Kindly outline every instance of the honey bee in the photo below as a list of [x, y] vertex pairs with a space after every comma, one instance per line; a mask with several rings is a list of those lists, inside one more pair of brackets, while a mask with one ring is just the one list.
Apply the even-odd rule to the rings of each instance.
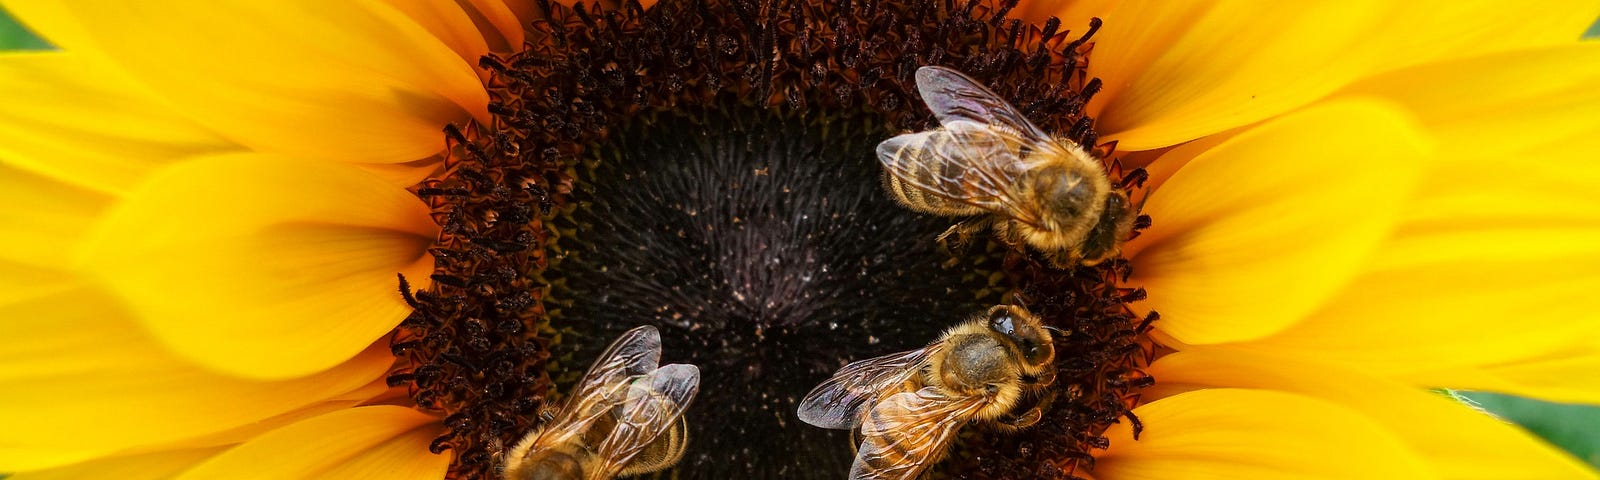
[[1027, 394], [1038, 394], [1055, 380], [1054, 351], [1051, 334], [1033, 314], [1018, 306], [996, 306], [952, 328], [924, 348], [850, 363], [812, 390], [799, 404], [798, 419], [815, 426], [833, 429], [860, 429], [860, 444], [848, 478], [853, 480], [914, 478], [940, 460], [961, 426], [974, 419], [1012, 428], [1023, 428], [1037, 423], [1043, 416], [1038, 403], [1020, 414], [1013, 412]]
[[658, 367], [661, 351], [660, 334], [653, 326], [641, 326], [626, 332], [608, 347], [588, 370], [562, 408], [556, 413], [544, 412], [545, 421], [541, 427], [527, 435], [505, 454], [504, 480], [599, 480], [652, 472], [670, 467], [682, 457], [687, 439], [687, 428], [682, 415], [699, 388], [699, 369], [693, 365], [675, 364]]
[[942, 125], [938, 129], [896, 136], [879, 144], [875, 152], [886, 170], [885, 187], [900, 203], [915, 211], [944, 216], [967, 216], [990, 214], [954, 227], [940, 238], [959, 232], [963, 238], [991, 222], [998, 238], [1012, 245], [1028, 244], [1043, 253], [1057, 267], [1065, 268], [1074, 264], [1093, 265], [1118, 255], [1121, 242], [1129, 237], [1137, 214], [1126, 193], [1112, 185], [1101, 162], [1076, 142], [1046, 134], [1000, 97], [965, 74], [944, 67], [928, 66], [917, 69], [916, 80], [922, 99]]

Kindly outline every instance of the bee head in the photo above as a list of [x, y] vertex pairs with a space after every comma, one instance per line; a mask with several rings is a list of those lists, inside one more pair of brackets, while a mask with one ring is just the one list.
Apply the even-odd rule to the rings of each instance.
[[1081, 251], [1086, 265], [1093, 265], [1119, 254], [1120, 243], [1128, 238], [1135, 224], [1136, 212], [1126, 194], [1118, 189], [1106, 196], [1102, 214], [1086, 237]]
[[988, 328], [1005, 337], [1015, 346], [1025, 368], [1031, 373], [1053, 362], [1054, 353], [1053, 342], [1049, 333], [1035, 316], [1019, 306], [1002, 305], [991, 308], [988, 313]]

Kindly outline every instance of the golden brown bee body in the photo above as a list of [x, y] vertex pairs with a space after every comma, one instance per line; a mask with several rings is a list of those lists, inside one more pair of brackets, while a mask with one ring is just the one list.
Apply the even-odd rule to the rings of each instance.
[[[1119, 254], [1120, 243], [1131, 233], [1136, 212], [1125, 192], [1112, 186], [1101, 162], [1075, 142], [1046, 134], [1009, 104], [971, 78], [945, 67], [921, 67], [916, 74], [920, 96], [942, 124], [938, 129], [896, 136], [879, 144], [876, 154], [886, 170], [885, 187], [904, 206], [925, 213], [947, 216], [989, 215], [998, 238], [1011, 244], [1033, 246], [1060, 268], [1076, 264], [1093, 265]], [[964, 228], [982, 227], [982, 221]]]
[[960, 427], [970, 421], [986, 421], [1017, 428], [1030, 426], [1042, 417], [1038, 404], [1019, 414], [1014, 412], [1026, 394], [1037, 393], [1053, 382], [1055, 373], [1053, 340], [1037, 317], [1018, 306], [997, 306], [944, 332], [939, 339], [924, 348], [850, 363], [814, 389], [802, 400], [797, 413], [802, 421], [821, 428], [860, 429], [861, 440], [849, 478], [853, 480], [884, 479], [912, 479], [941, 459]]
[[681, 457], [687, 442], [687, 428], [682, 415], [699, 388], [699, 371], [693, 365], [675, 364], [657, 367], [660, 357], [660, 337], [655, 328], [646, 326], [625, 332], [596, 360], [559, 411], [549, 415], [542, 427], [528, 434], [505, 454], [502, 476], [505, 480], [601, 480], [656, 471], [673, 466]]

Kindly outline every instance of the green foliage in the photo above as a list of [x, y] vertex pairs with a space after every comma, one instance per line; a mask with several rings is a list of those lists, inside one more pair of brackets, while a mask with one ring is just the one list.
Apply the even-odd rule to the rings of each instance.
[[1600, 407], [1594, 406], [1560, 404], [1491, 393], [1469, 392], [1455, 392], [1458, 396], [1463, 397], [1502, 418], [1517, 424], [1571, 453], [1593, 466], [1600, 468]]
[[0, 50], [29, 50], [50, 49], [51, 47], [48, 43], [40, 39], [14, 20], [2, 10], [0, 10]]

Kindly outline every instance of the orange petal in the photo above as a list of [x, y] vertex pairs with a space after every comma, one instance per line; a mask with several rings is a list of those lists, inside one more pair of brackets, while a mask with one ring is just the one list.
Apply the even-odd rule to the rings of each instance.
[[0, 305], [0, 318], [5, 318], [8, 342], [0, 343], [0, 404], [0, 460], [0, 471], [29, 471], [69, 464], [133, 448], [215, 433], [271, 418], [361, 388], [383, 375], [394, 361], [387, 349], [379, 345], [334, 368], [310, 376], [282, 381], [255, 381], [217, 374], [174, 356], [146, 332], [114, 297], [93, 286], [81, 286]]
[[[1069, 30], [1073, 32], [1085, 32], [1091, 18], [1099, 18], [1111, 22], [1117, 21], [1110, 16], [1118, 2], [1117, 0], [1089, 0], [1065, 2], [1042, 0], [1025, 0], [1019, 2], [1008, 16], [1041, 25], [1050, 17], [1057, 17], [1061, 22], [1061, 30]], [[1070, 33], [1074, 39], [1082, 33]]]
[[1184, 165], [1151, 195], [1143, 209], [1154, 218], [1154, 225], [1127, 246], [1125, 254], [1133, 263], [1132, 285], [1145, 287], [1150, 299], [1133, 305], [1162, 313], [1156, 329], [1185, 343], [1198, 344], [1235, 341], [1268, 335], [1292, 325], [1334, 293], [1357, 273], [1361, 260], [1374, 250], [1399, 218], [1401, 206], [1413, 182], [1424, 148], [1408, 123], [1390, 107], [1379, 103], [1350, 101], [1324, 105], [1278, 119], [1231, 138], [1202, 153], [1180, 147], [1167, 155], [1197, 155], [1191, 159], [1162, 157], [1154, 163], [1177, 162]]
[[1110, 448], [1097, 456], [1093, 475], [1099, 480], [1235, 479], [1396, 478], [1421, 479], [1434, 477], [1422, 461], [1391, 432], [1364, 415], [1341, 406], [1310, 397], [1270, 391], [1239, 389], [1208, 389], [1186, 393], [1153, 402], [1133, 409], [1146, 427], [1138, 440], [1133, 439], [1128, 423], [1115, 424], [1104, 433], [1111, 440]]
[[1518, 428], [1452, 400], [1402, 383], [1378, 378], [1305, 359], [1289, 359], [1261, 356], [1218, 348], [1201, 348], [1171, 354], [1154, 362], [1146, 371], [1158, 379], [1157, 390], [1237, 387], [1281, 391], [1323, 399], [1354, 410], [1384, 426], [1422, 456], [1440, 477], [1456, 479], [1525, 479], [1594, 477], [1593, 471], [1568, 454]]
[[55, 42], [60, 31], [64, 50], [102, 56], [147, 85], [182, 111], [227, 137], [256, 150], [295, 154], [306, 157], [369, 163], [404, 162], [427, 157], [443, 149], [442, 125], [475, 116], [486, 120], [487, 95], [474, 69], [433, 35], [395, 9], [371, 0], [333, 3], [302, 0], [264, 4], [248, 2], [174, 3], [170, 0], [138, 2], [97, 0], [60, 3], [44, 2], [7, 5], [16, 16]]
[[[522, 49], [525, 33], [521, 22], [507, 3], [500, 0], [466, 0], [462, 6], [478, 25], [488, 41], [490, 49], [499, 52], [516, 52]], [[476, 65], [476, 58], [472, 62]]]
[[7, 99], [0, 103], [0, 159], [21, 168], [88, 189], [114, 194], [126, 193], [158, 166], [186, 156], [240, 149], [172, 109], [153, 94], [114, 69], [96, 65], [79, 55], [56, 51], [0, 53], [0, 98]]
[[388, 332], [410, 311], [396, 291], [396, 273], [405, 273], [421, 289], [432, 270], [432, 258], [424, 252], [437, 234], [426, 207], [413, 195], [355, 167], [335, 163], [302, 161], [265, 154], [243, 154], [196, 159], [159, 172], [140, 190], [109, 214], [88, 245], [84, 265], [108, 281], [156, 336], [182, 356], [232, 374], [263, 379], [295, 377], [326, 369], [351, 357]]
[[368, 478], [437, 480], [443, 477], [452, 457], [448, 454], [435, 455], [428, 451], [429, 443], [444, 430], [436, 418], [399, 406], [372, 406], [338, 411], [303, 421], [264, 434], [213, 458], [177, 477], [181, 480], [222, 478], [241, 479], [330, 478]]
[[205, 448], [165, 451], [103, 458], [52, 469], [20, 473], [9, 476], [7, 480], [166, 480], [224, 451], [224, 447]]
[[454, 51], [469, 65], [476, 65], [479, 58], [488, 52], [489, 48], [484, 35], [463, 7], [453, 2], [446, 2], [426, 0], [381, 0], [386, 4], [398, 10], [412, 20], [416, 22]]

